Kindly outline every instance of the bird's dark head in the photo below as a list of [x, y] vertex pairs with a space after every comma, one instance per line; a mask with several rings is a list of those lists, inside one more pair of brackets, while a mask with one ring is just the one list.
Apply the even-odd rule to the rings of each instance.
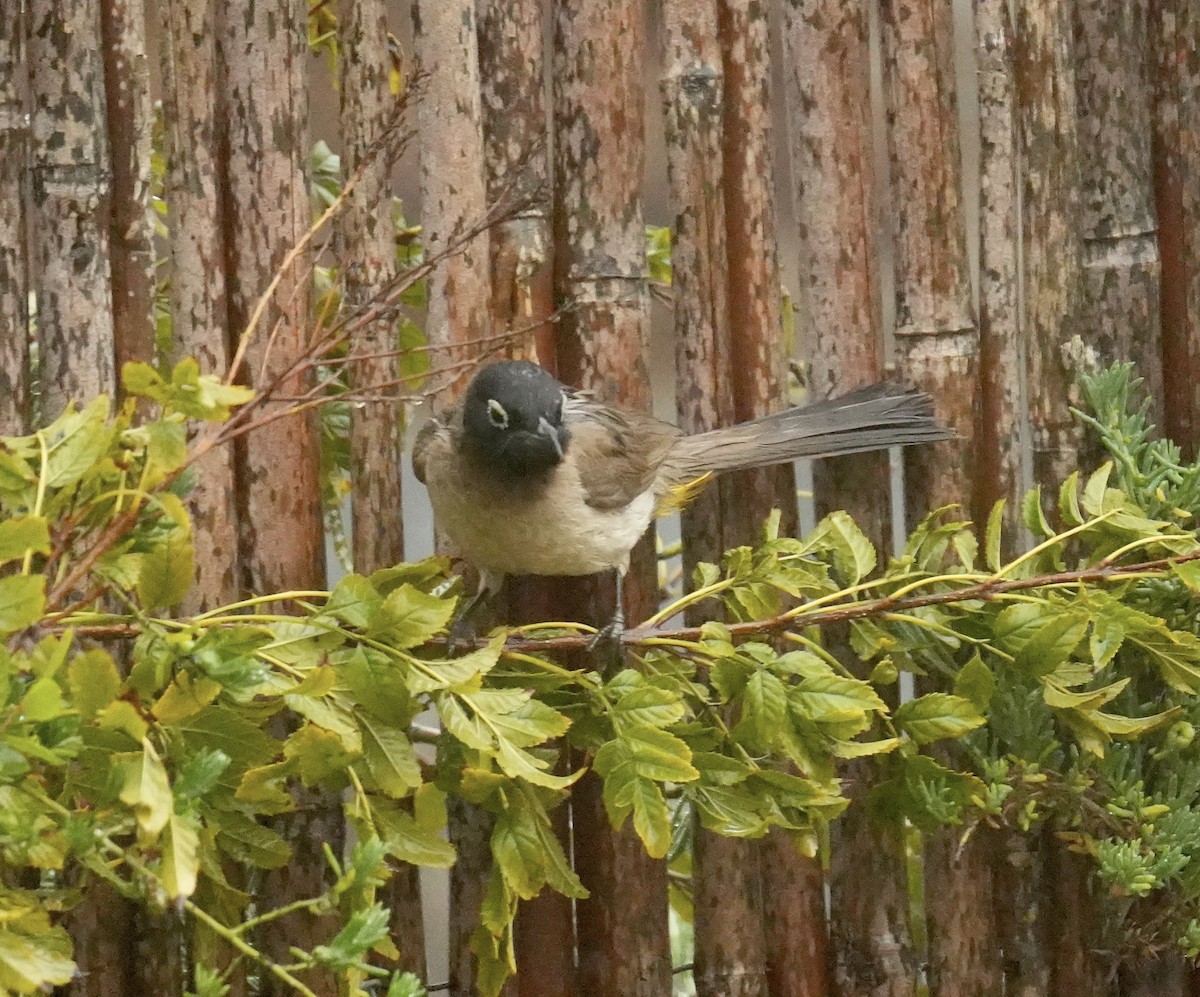
[[468, 387], [463, 402], [464, 441], [476, 457], [499, 472], [514, 475], [527, 475], [550, 469], [561, 461], [569, 440], [569, 434], [563, 423], [563, 386], [541, 367], [525, 361], [500, 361], [479, 370]]

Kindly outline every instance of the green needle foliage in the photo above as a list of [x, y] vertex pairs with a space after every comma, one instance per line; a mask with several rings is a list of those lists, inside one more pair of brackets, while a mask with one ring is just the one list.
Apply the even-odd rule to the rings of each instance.
[[[693, 590], [627, 639], [627, 668], [611, 673], [557, 655], [586, 639], [573, 629], [500, 631], [463, 656], [447, 657], [443, 635], [459, 596], [442, 559], [346, 577], [330, 592], [268, 593], [191, 618], [172, 618], [193, 577], [192, 535], [184, 501], [196, 447], [186, 444], [186, 419], [221, 423], [250, 393], [220, 384], [185, 360], [167, 377], [142, 364], [125, 369], [126, 390], [156, 404], [156, 417], [137, 423], [133, 404], [113, 415], [102, 397], [31, 436], [0, 440], [0, 850], [3, 859], [0, 988], [22, 994], [68, 981], [74, 970], [68, 937], [53, 919], [76, 895], [64, 890], [68, 871], [83, 870], [148, 905], [175, 905], [302, 994], [304, 970], [323, 966], [357, 994], [370, 977], [389, 976], [369, 956], [389, 953], [387, 913], [374, 896], [397, 862], [449, 867], [456, 854], [442, 834], [450, 795], [492, 812], [494, 868], [474, 941], [484, 993], [496, 994], [514, 968], [512, 926], [517, 903], [549, 887], [574, 898], [587, 895], [553, 832], [550, 816], [588, 766], [600, 776], [612, 825], [632, 824], [649, 853], [686, 867], [686, 814], [720, 834], [754, 838], [781, 827], [812, 853], [847, 801], [838, 778], [838, 760], [875, 755], [881, 780], [866, 803], [880, 820], [926, 827], [988, 820], [1020, 829], [1048, 819], [1091, 854], [1116, 898], [1124, 937], [1199, 951], [1200, 758], [1193, 741], [1200, 662], [1193, 589], [1200, 583], [1200, 550], [1186, 505], [1199, 475], [1139, 429], [1128, 408], [1128, 372], [1103, 374], [1086, 388], [1114, 462], [1063, 484], [1052, 526], [1036, 493], [1023, 509], [1038, 546], [1004, 564], [997, 513], [977, 536], [951, 509], [935, 511], [910, 537], [904, 555], [885, 564], [848, 515], [832, 513], [806, 538], [779, 537], [771, 521], [758, 548], [742, 547], [697, 570]], [[296, 785], [339, 791], [357, 844], [348, 855], [329, 854], [329, 888], [300, 905], [341, 919], [331, 941], [281, 966], [253, 947], [253, 928], [285, 912], [256, 909], [222, 871], [230, 861], [263, 870], [288, 863], [289, 847], [269, 819], [293, 808]], [[842, 623], [870, 678], [859, 678], [824, 644], [818, 624]], [[935, 690], [890, 710], [882, 693], [904, 670], [929, 676]], [[658, 627], [692, 604], [720, 605], [725, 622], [678, 630]], [[928, 746], [959, 740], [971, 762], [960, 770]], [[221, 994], [220, 975], [201, 967], [197, 992]], [[419, 994], [415, 977], [393, 974], [389, 993]], [[414, 719], [434, 709], [441, 733], [423, 733]], [[564, 770], [567, 749], [583, 768]]]

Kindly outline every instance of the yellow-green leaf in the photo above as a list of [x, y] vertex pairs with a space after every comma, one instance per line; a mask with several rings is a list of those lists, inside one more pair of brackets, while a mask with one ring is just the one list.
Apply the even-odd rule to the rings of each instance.
[[184, 529], [174, 529], [161, 542], [143, 555], [137, 583], [138, 594], [142, 604], [147, 610], [161, 607], [173, 607], [183, 599], [192, 585], [195, 567], [194, 547], [190, 534]]
[[115, 700], [121, 686], [121, 679], [112, 657], [102, 649], [93, 648], [76, 655], [67, 667], [67, 681], [73, 705], [85, 719], [89, 720]]
[[163, 888], [171, 900], [189, 897], [195, 892], [199, 868], [199, 840], [197, 830], [191, 819], [172, 813], [169, 818], [163, 843], [162, 878]]
[[901, 704], [893, 714], [894, 722], [918, 743], [922, 744], [945, 738], [957, 738], [984, 724], [985, 720], [970, 701], [959, 696], [941, 693], [931, 693]]
[[45, 603], [45, 577], [40, 575], [0, 577], [0, 633], [7, 633], [23, 629], [38, 621], [43, 616]]
[[151, 838], [157, 837], [166, 825], [173, 808], [173, 801], [166, 769], [150, 741], [143, 738], [143, 750], [140, 758], [130, 763], [126, 770], [124, 785], [120, 793], [120, 800], [133, 809], [140, 831]]
[[0, 521], [0, 563], [23, 557], [27, 551], [46, 554], [50, 552], [50, 545], [48, 525], [44, 517], [28, 515]]

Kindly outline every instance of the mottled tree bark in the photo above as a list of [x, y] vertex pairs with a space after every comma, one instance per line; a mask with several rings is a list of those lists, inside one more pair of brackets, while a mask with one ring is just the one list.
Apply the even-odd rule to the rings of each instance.
[[1018, 257], [1017, 140], [1015, 120], [1015, 87], [1012, 20], [1008, 0], [976, 0], [974, 7], [980, 114], [980, 272], [979, 279], [980, 393], [974, 521], [984, 524], [996, 500], [1006, 499], [1001, 543], [1006, 557], [1013, 555], [1020, 544], [1020, 499], [1023, 492], [1022, 453], [1025, 448], [1025, 391], [1018, 288]]
[[[306, 185], [307, 105], [304, 77], [306, 5], [295, 0], [270, 0], [247, 7], [233, 0], [221, 0], [217, 21], [218, 54], [223, 72], [223, 130], [219, 139], [226, 153], [224, 182], [230, 327], [248, 340], [244, 378], [262, 389], [277, 384], [284, 395], [300, 394], [305, 378], [288, 372], [307, 349], [309, 291], [304, 253], [284, 276], [258, 326], [248, 329], [251, 312], [286, 255], [312, 225]], [[312, 421], [307, 414], [277, 419], [249, 434], [238, 450], [238, 504], [244, 588], [252, 594], [324, 587], [323, 533], [317, 473], [318, 444]], [[322, 850], [326, 843], [339, 852], [344, 829], [339, 801], [325, 794], [296, 787], [297, 810], [278, 819], [276, 827], [294, 849], [288, 866], [265, 873], [258, 900], [265, 910], [322, 892], [329, 872]], [[261, 944], [273, 959], [286, 962], [291, 945], [309, 949], [329, 938], [331, 923], [302, 912], [270, 922], [261, 932]], [[337, 990], [329, 973], [311, 973], [306, 981], [321, 996]], [[264, 993], [277, 993], [275, 980], [264, 976]]]
[[74, 947], [73, 956], [78, 968], [78, 975], [64, 991], [70, 997], [126, 997], [136, 991], [133, 972], [136, 951], [135, 930], [136, 907], [108, 883], [88, 878], [82, 883], [85, 887], [81, 901], [66, 916], [65, 923]]
[[1052, 492], [1076, 466], [1081, 433], [1068, 408], [1079, 401], [1076, 374], [1088, 361], [1081, 322], [1082, 280], [1079, 233], [1079, 167], [1076, 99], [1070, 7], [1064, 0], [1028, 0], [1018, 6], [1015, 65], [1018, 123], [1024, 169], [1022, 209], [1025, 317], [1029, 348], [1027, 367], [1034, 481]]
[[111, 286], [107, 222], [109, 183], [103, 66], [100, 48], [94, 43], [100, 32], [100, 0], [33, 0], [25, 6], [29, 20], [28, 56], [32, 85], [33, 196], [29, 223], [32, 283], [38, 302], [39, 374], [44, 422], [57, 417], [70, 400], [85, 401], [115, 388]]
[[[819, 400], [879, 379], [883, 371], [876, 218], [870, 136], [866, 10], [863, 4], [818, 0], [790, 0], [785, 8], [785, 39], [793, 176], [801, 240], [801, 290], [811, 390]], [[836, 985], [846, 994], [906, 997], [914, 992], [916, 972], [908, 925], [908, 899], [904, 861], [894, 841], [872, 829], [862, 806], [855, 806], [835, 824], [830, 870]], [[889, 542], [888, 475], [886, 454], [820, 461], [813, 469], [818, 515], [840, 508], [848, 510], [872, 540], [887, 550]], [[870, 762], [846, 767], [857, 799], [874, 777]]]
[[[389, 176], [394, 144], [388, 141], [398, 101], [390, 89], [387, 11], [384, 0], [340, 0], [338, 15], [340, 47], [339, 74], [345, 174], [358, 182], [336, 226], [343, 278], [343, 309], [350, 314], [364, 311], [397, 276], [396, 247]], [[347, 348], [355, 358], [349, 368], [350, 385], [363, 399], [350, 410], [352, 561], [356, 573], [365, 574], [404, 560], [401, 478], [404, 437], [403, 408], [374, 386], [394, 384], [398, 373], [395, 316], [386, 314], [365, 324], [356, 323]], [[391, 911], [390, 936], [398, 951], [396, 967], [426, 977], [426, 965], [419, 868], [412, 864], [397, 863], [390, 879], [379, 889], [380, 899]]]
[[[1070, 853], [1063, 844], [1047, 832], [1042, 843], [1045, 853], [1048, 904], [1042, 929], [1049, 946], [1050, 983], [1047, 993], [1052, 997], [1075, 997], [1084, 993], [1092, 997], [1109, 997], [1114, 994], [1115, 975], [1110, 942], [1104, 937], [1105, 922], [1101, 908], [1104, 898], [1094, 872], [1095, 865], [1092, 857]], [[1181, 991], [1154, 990], [1156, 997], [1182, 997]], [[1035, 872], [1027, 873], [1036, 889], [1038, 877]], [[1033, 997], [1034, 991], [1030, 988], [1024, 992]], [[1123, 997], [1135, 997], [1127, 992]]]
[[29, 279], [25, 217], [28, 200], [29, 152], [29, 130], [27, 120], [28, 79], [25, 54], [26, 10], [19, 4], [14, 16], [0, 17], [0, 203], [8, 207], [0, 213], [0, 435], [24, 434], [29, 422], [29, 326], [28, 303]]
[[1146, 4], [1140, 0], [1075, 0], [1074, 15], [1080, 143], [1090, 152], [1081, 158], [1081, 223], [1085, 306], [1080, 320], [1101, 363], [1133, 360], [1151, 404], [1149, 417], [1160, 426], [1163, 415], [1160, 304], [1160, 264], [1155, 213], [1151, 145], [1146, 140], [1146, 128], [1151, 116], [1150, 52]]
[[1049, 992], [1051, 973], [1049, 935], [1054, 929], [1047, 903], [1049, 895], [1046, 879], [1046, 835], [1007, 829], [999, 835], [997, 863], [994, 882], [1004, 959], [1004, 993], [1017, 997], [1045, 997]]
[[[951, 7], [937, 0], [885, 0], [883, 7], [884, 76], [895, 225], [896, 346], [904, 379], [932, 395], [940, 421], [956, 434], [952, 440], [905, 450], [906, 513], [910, 530], [932, 509], [951, 503], [970, 509], [974, 474], [978, 337], [971, 305], [953, 57], [954, 43]], [[1000, 990], [1000, 968], [991, 893], [989, 856], [975, 837], [961, 844], [959, 829], [947, 827], [925, 835], [925, 909], [929, 943], [929, 979], [931, 994], [986, 997]], [[943, 761], [956, 766], [966, 761], [951, 748], [939, 753]], [[938, 691], [937, 682], [917, 680], [928, 691]]]
[[1148, 10], [1153, 55], [1153, 165], [1162, 272], [1161, 300], [1165, 422], [1166, 431], [1182, 448], [1186, 459], [1194, 459], [1200, 437], [1200, 209], [1200, 11], [1195, 0], [1151, 0]]
[[111, 195], [108, 221], [112, 276], [112, 300], [114, 345], [117, 367], [131, 360], [151, 361], [154, 356], [153, 296], [155, 259], [151, 197], [151, 137], [153, 121], [145, 31], [146, 15], [144, 0], [101, 0], [101, 22], [110, 153]]
[[[645, 41], [641, 5], [630, 0], [558, 0], [555, 6], [554, 79], [555, 142], [554, 179], [555, 290], [559, 305], [565, 308], [557, 341], [558, 369], [565, 382], [594, 390], [602, 400], [648, 409], [648, 304], [640, 191], [644, 155], [642, 73]], [[665, 864], [649, 858], [630, 825], [615, 833], [607, 823], [597, 778], [583, 779], [573, 794], [576, 869], [592, 897], [577, 904], [579, 992], [655, 997], [671, 990]], [[635, 549], [625, 588], [627, 613], [633, 621], [644, 619], [656, 602], [657, 585], [652, 546], [644, 541]], [[612, 586], [583, 582], [569, 598], [581, 618], [601, 622], [612, 617]]]
[[[423, 241], [428, 254], [443, 250], [469, 225], [477, 222], [486, 211], [480, 85], [474, 0], [421, 0], [414, 8], [417, 54], [427, 74], [418, 108], [420, 149]], [[477, 362], [490, 351], [478, 341], [491, 334], [489, 259], [489, 236], [485, 231], [439, 265], [429, 277], [426, 328], [434, 369], [446, 371], [431, 384], [441, 404], [457, 396], [469, 379]]]
[[[160, 7], [165, 166], [164, 195], [169, 207], [167, 244], [174, 358], [195, 357], [204, 372], [223, 375], [229, 366], [228, 309], [223, 253], [225, 246], [218, 183], [215, 94], [217, 71], [213, 13], [210, 0], [171, 0]], [[240, 563], [232, 447], [218, 447], [206, 454], [197, 464], [196, 487], [188, 498], [195, 539], [196, 579], [181, 608], [184, 613], [199, 613], [236, 600], [240, 589]]]
[[[723, 69], [717, 33], [716, 0], [671, 0], [662, 6], [663, 68], [662, 86], [668, 171], [674, 214], [672, 254], [677, 417], [684, 432], [698, 433], [734, 423], [734, 408], [726, 276], [725, 217], [722, 184]], [[766, 955], [756, 845], [752, 842], [725, 838], [698, 826], [694, 841], [695, 979], [699, 997], [753, 997], [767, 994]], [[723, 508], [731, 507], [733, 496], [721, 501], [731, 482], [718, 480], [683, 511], [681, 518], [685, 580], [700, 561], [717, 563], [726, 547]], [[692, 612], [690, 622], [700, 623], [709, 611]]]

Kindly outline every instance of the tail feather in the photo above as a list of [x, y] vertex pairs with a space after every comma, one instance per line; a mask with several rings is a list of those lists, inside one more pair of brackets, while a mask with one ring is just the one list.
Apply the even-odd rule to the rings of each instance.
[[932, 399], [925, 394], [883, 382], [834, 399], [801, 408], [795, 408], [743, 424], [681, 438], [668, 455], [659, 474], [668, 486], [706, 474], [774, 465], [797, 459], [845, 455], [887, 448], [943, 440], [952, 435], [935, 419]]

